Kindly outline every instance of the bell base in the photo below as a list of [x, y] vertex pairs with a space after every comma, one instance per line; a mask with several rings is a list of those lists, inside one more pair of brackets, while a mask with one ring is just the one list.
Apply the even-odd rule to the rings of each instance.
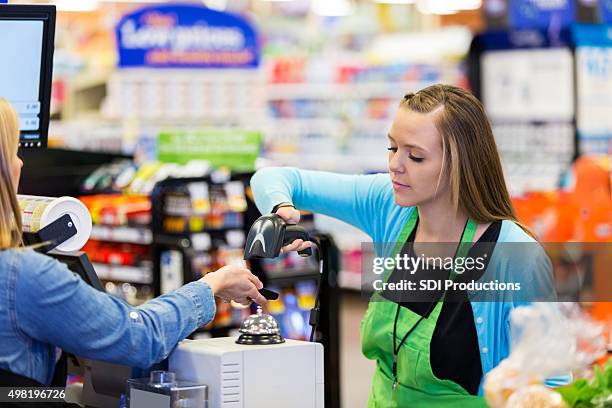
[[263, 345], [280, 344], [286, 342], [281, 336], [277, 334], [273, 335], [268, 334], [266, 335], [255, 335], [243, 333], [239, 337], [236, 341], [237, 344], [252, 345]]

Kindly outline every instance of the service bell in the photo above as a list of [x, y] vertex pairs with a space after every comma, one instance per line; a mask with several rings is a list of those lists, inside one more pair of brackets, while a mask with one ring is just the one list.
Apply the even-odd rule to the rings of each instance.
[[251, 315], [243, 322], [239, 331], [241, 334], [235, 342], [239, 344], [252, 345], [266, 345], [283, 343], [285, 340], [281, 337], [278, 325], [275, 319], [271, 316], [263, 313], [261, 306], [258, 306], [256, 314]]

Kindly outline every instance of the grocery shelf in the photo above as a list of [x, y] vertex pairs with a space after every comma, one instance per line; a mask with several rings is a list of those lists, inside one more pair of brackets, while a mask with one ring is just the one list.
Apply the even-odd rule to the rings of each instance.
[[349, 154], [350, 160], [347, 160], [347, 155], [339, 153], [307, 152], [294, 152], [290, 153], [282, 152], [269, 152], [265, 154], [265, 158], [275, 161], [279, 164], [288, 165], [294, 165], [299, 162], [301, 167], [322, 170], [344, 171], [371, 170], [386, 172], [388, 168], [386, 151], [380, 154], [373, 154], [367, 155]]
[[306, 83], [284, 84], [269, 84], [266, 89], [267, 96], [268, 100], [305, 99], [356, 99], [373, 98], [402, 97], [406, 92], [415, 91], [433, 84], [433, 82], [419, 81], [407, 81], [405, 82], [368, 82], [346, 83]]
[[93, 225], [90, 237], [93, 240], [124, 243], [148, 245], [151, 244], [153, 239], [151, 230], [147, 227], [112, 226], [106, 225]]
[[381, 119], [359, 118], [344, 119], [339, 117], [324, 118], [320, 117], [304, 118], [299, 117], [291, 118], [278, 117], [270, 119], [265, 126], [267, 133], [278, 133], [282, 136], [289, 134], [296, 134], [309, 133], [314, 131], [330, 133], [330, 137], [341, 136], [345, 130], [358, 128], [372, 130], [382, 133], [390, 126], [392, 119], [388, 118]]
[[338, 281], [340, 288], [345, 289], [353, 290], [361, 292], [362, 290], [361, 274], [346, 271], [342, 270], [339, 274]]
[[93, 267], [100, 280], [106, 280], [119, 281], [142, 284], [151, 284], [153, 281], [153, 270], [149, 267], [139, 267], [118, 265], [114, 265], [99, 263], [92, 263]]
[[164, 233], [155, 233], [153, 241], [154, 240], [155, 244], [173, 247], [192, 248], [195, 250], [209, 250], [212, 244], [212, 238], [223, 234], [227, 235], [233, 232], [238, 232], [242, 233], [244, 238], [244, 231], [243, 227], [227, 227], [229, 228], [206, 229], [201, 232], [195, 232], [188, 234], [176, 234], [176, 235]]
[[266, 277], [269, 285], [284, 286], [296, 283], [296, 281], [308, 279], [319, 279], [319, 271], [313, 268], [314, 269], [287, 269], [280, 271], [266, 271]]

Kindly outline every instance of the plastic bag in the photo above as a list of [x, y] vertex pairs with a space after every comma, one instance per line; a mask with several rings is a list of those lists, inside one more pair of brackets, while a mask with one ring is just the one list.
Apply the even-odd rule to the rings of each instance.
[[[507, 408], [519, 406], [529, 407], [556, 408], [565, 406], [557, 393], [549, 389], [535, 386], [544, 384], [545, 380], [550, 377], [567, 375], [584, 369], [607, 351], [603, 333], [603, 326], [587, 317], [575, 303], [535, 303], [530, 305], [517, 308], [512, 311], [510, 318], [511, 349], [509, 356], [486, 375], [484, 386], [485, 396], [491, 408]], [[532, 400], [533, 405], [526, 405], [523, 399]]]

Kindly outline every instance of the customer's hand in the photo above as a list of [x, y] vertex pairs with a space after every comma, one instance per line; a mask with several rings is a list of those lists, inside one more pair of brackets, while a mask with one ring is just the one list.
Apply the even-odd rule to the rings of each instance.
[[[297, 209], [288, 206], [279, 208], [276, 212], [287, 224], [297, 224], [300, 219], [300, 213]], [[291, 243], [281, 248], [281, 253], [284, 253], [292, 251], [301, 251], [305, 249], [313, 246], [313, 243], [309, 241], [305, 241], [298, 239]]]
[[249, 305], [253, 301], [258, 304], [263, 305], [268, 301], [257, 291], [263, 287], [262, 282], [246, 268], [234, 265], [229, 265], [221, 268], [214, 272], [210, 272], [200, 279], [203, 282], [207, 283], [210, 287], [214, 295], [226, 300], [232, 300], [244, 305]]

